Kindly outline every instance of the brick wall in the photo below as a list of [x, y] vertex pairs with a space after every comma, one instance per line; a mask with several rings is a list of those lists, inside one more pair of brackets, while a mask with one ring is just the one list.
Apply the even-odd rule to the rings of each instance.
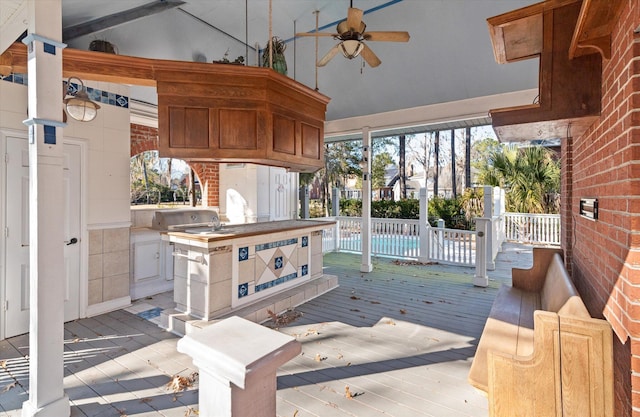
[[194, 162], [189, 164], [199, 179], [202, 192], [202, 203], [208, 207], [219, 207], [219, 164], [217, 163]]
[[[613, 32], [611, 60], [603, 60], [602, 97], [602, 113], [600, 119], [583, 136], [567, 142], [566, 153], [569, 158], [565, 175], [572, 177], [570, 185], [571, 198], [566, 202], [572, 206], [564, 208], [563, 219], [571, 227], [565, 233], [565, 248], [571, 248], [568, 258], [576, 284], [591, 314], [596, 317], [606, 317], [615, 331], [614, 346], [615, 416], [640, 416], [640, 162], [640, 37], [633, 32], [640, 25], [639, 2], [629, 1], [625, 6]], [[580, 197], [594, 197], [599, 199], [599, 220], [594, 222], [579, 216], [579, 201]]]
[[[219, 207], [219, 163], [214, 163], [201, 162], [199, 163], [188, 163], [197, 176], [200, 182], [202, 190], [202, 204], [208, 207]], [[131, 144], [130, 155], [133, 156], [145, 151], [156, 150], [159, 148], [158, 139], [158, 128], [135, 124], [131, 124]]]

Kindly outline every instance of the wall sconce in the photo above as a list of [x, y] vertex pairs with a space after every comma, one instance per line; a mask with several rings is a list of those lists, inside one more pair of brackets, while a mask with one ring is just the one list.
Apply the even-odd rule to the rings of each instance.
[[[67, 96], [63, 101], [65, 105], [66, 112], [75, 120], [86, 122], [93, 120], [97, 114], [97, 110], [101, 107], [89, 99], [89, 98], [82, 80], [76, 77], [70, 77], [67, 82]], [[75, 93], [69, 91], [69, 87], [73, 78], [78, 81], [80, 86]]]
[[339, 44], [341, 52], [343, 53], [344, 57], [349, 58], [347, 59], [352, 59], [356, 57], [361, 53], [364, 48], [364, 44], [358, 40], [344, 40]]

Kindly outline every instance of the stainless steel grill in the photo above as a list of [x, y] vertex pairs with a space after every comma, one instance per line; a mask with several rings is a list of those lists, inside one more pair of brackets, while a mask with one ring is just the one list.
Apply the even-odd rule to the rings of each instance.
[[220, 226], [220, 222], [218, 214], [215, 210], [207, 209], [179, 209], [181, 210], [159, 211], [155, 212], [152, 222], [152, 228], [157, 230], [170, 231], [182, 231], [188, 228], [203, 226], [209, 226], [216, 228]]

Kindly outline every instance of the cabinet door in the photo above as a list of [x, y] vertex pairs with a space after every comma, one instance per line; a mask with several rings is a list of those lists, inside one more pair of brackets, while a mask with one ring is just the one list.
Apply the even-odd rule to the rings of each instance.
[[136, 243], [134, 246], [134, 269], [133, 277], [136, 282], [145, 280], [158, 278], [160, 275], [161, 241], [142, 242]]

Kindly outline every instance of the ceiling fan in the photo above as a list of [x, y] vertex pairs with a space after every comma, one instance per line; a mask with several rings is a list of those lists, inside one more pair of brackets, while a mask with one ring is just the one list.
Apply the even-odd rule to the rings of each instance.
[[363, 14], [363, 10], [359, 9], [353, 7], [353, 0], [348, 10], [347, 19], [339, 22], [336, 29], [337, 34], [315, 32], [307, 33], [297, 33], [296, 36], [332, 37], [340, 42], [326, 53], [316, 64], [320, 67], [326, 65], [338, 52], [342, 52], [346, 58], [352, 59], [360, 55], [370, 67], [376, 67], [381, 64], [380, 60], [372, 50], [366, 45], [365, 41], [407, 42], [410, 37], [408, 32], [404, 31], [383, 31], [365, 32], [366, 28], [366, 24], [362, 21]]

